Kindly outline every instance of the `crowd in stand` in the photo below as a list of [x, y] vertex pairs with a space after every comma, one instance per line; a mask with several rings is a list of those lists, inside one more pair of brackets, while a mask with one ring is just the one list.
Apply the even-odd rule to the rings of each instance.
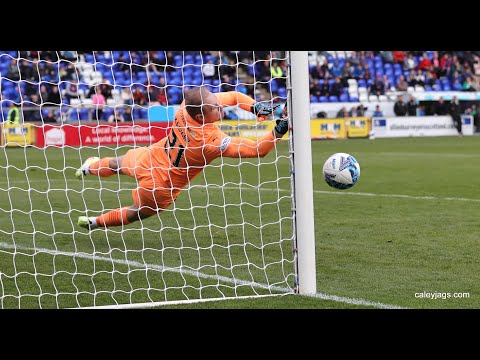
[[[113, 59], [113, 52], [85, 51], [20, 51], [14, 55], [0, 52], [2, 77], [2, 99], [17, 103], [22, 103], [24, 108], [35, 109], [25, 114], [26, 120], [56, 121], [60, 115], [60, 105], [70, 105], [76, 100], [91, 99], [91, 103], [95, 108], [94, 118], [113, 122], [132, 119], [134, 114], [152, 104], [170, 105], [179, 103], [183, 100], [182, 85], [187, 92], [191, 86], [206, 85], [213, 91], [240, 91], [259, 100], [285, 101], [285, 90], [287, 66], [285, 52], [255, 51], [194, 51], [190, 52], [158, 51], [132, 51], [118, 52]], [[453, 90], [472, 91], [479, 89], [480, 67], [480, 52], [470, 51], [351, 51], [346, 59], [332, 58], [331, 54], [320, 51], [323, 61], [310, 68], [310, 95], [315, 96], [341, 95], [349, 84], [349, 79], [367, 80], [369, 94], [382, 95], [392, 91], [404, 91], [415, 86], [433, 87], [437, 82], [448, 80]], [[428, 114], [432, 112], [412, 96], [405, 100], [401, 95], [394, 105], [394, 112], [399, 116]], [[97, 64], [112, 63], [95, 83], [87, 82], [78, 65], [80, 61]], [[403, 74], [394, 77], [370, 68], [373, 60], [380, 57], [383, 64], [394, 64], [401, 67]], [[186, 66], [181, 62], [190, 56], [193, 60], [197, 55], [202, 57], [196, 78], [187, 76]], [[338, 116], [352, 115], [361, 116], [362, 110], [357, 107], [339, 111]], [[464, 109], [466, 113], [476, 112], [476, 104], [468, 104]], [[115, 107], [107, 106], [111, 98], [115, 100]], [[33, 111], [41, 106], [47, 109], [43, 111]], [[109, 71], [113, 76], [107, 77]], [[3, 100], [2, 107], [7, 106]], [[4, 60], [8, 58], [8, 65]]]
[[[480, 87], [480, 52], [470, 51], [433, 51], [429, 52], [421, 51], [351, 51], [347, 58], [340, 60], [327, 52], [322, 51], [323, 62], [319, 62], [310, 70], [310, 94], [316, 96], [340, 96], [343, 89], [348, 87], [348, 79], [367, 80], [369, 94], [376, 95], [384, 95], [391, 91], [407, 91], [408, 87], [414, 87], [418, 85], [435, 91], [435, 85], [439, 85], [439, 81], [446, 82], [451, 89], [457, 91], [478, 91]], [[371, 68], [372, 62], [381, 59], [381, 64], [397, 64], [402, 71], [401, 75], [395, 76], [384, 73], [383, 68], [379, 69]]]

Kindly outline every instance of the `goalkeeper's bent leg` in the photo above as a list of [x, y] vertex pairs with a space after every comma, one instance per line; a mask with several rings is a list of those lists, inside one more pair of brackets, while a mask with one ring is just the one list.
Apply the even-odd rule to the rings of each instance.
[[112, 227], [117, 226], [126, 225], [131, 223], [148, 217], [153, 214], [143, 212], [139, 210], [134, 206], [129, 206], [131, 207], [118, 208], [110, 211], [97, 217], [84, 217], [86, 216], [79, 217], [78, 224], [79, 226], [90, 229], [94, 229], [100, 227]]

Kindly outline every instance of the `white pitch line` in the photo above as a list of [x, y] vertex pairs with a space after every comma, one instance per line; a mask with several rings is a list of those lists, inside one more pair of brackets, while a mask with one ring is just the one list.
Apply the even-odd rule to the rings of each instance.
[[[480, 199], [470, 198], [446, 197], [424, 196], [418, 196], [399, 194], [382, 194], [376, 193], [356, 192], [341, 190], [335, 191], [313, 190], [313, 192], [317, 194], [334, 195], [361, 196], [374, 197], [380, 197], [395, 198], [419, 200], [455, 201], [472, 202], [480, 202]], [[290, 192], [290, 189], [264, 188], [260, 188], [253, 186], [247, 185], [243, 187], [238, 187], [224, 186], [217, 184], [211, 184], [206, 186], [198, 185], [194, 185], [195, 188], [236, 190], [249, 191], [261, 191]], [[11, 184], [28, 183], [46, 183], [46, 181], [44, 180], [33, 179], [28, 182], [24, 180], [20, 181], [12, 181]], [[113, 184], [118, 185], [119, 181], [102, 180], [100, 184]], [[48, 182], [66, 182], [62, 179], [53, 179]], [[98, 183], [98, 180], [85, 179], [84, 182], [94, 182]], [[123, 190], [132, 190], [133, 188], [123, 188]], [[6, 181], [0, 181], [0, 184], [6, 183]], [[11, 188], [19, 188], [15, 186], [11, 186]], [[81, 181], [79, 181], [78, 185], [81, 185]], [[136, 183], [132, 182], [133, 186]]]
[[[167, 267], [159, 265], [143, 263], [136, 261], [117, 259], [101, 256], [88, 254], [82, 252], [76, 253], [52, 250], [44, 248], [34, 248], [0, 242], [0, 248], [17, 250], [30, 251], [37, 253], [47, 253], [55, 256], [60, 255], [107, 262], [120, 264], [143, 269], [152, 269], [160, 271], [166, 271], [189, 275], [207, 279], [212, 279], [236, 285], [247, 285], [253, 287], [287, 293], [293, 293], [292, 289], [276, 286], [272, 286], [265, 284], [230, 278], [222, 276], [205, 274], [200, 272], [187, 269], [182, 269]], [[349, 304], [364, 306], [368, 306], [385, 309], [404, 309], [401, 306], [369, 301], [369, 300], [344, 297], [320, 293], [305, 296]]]

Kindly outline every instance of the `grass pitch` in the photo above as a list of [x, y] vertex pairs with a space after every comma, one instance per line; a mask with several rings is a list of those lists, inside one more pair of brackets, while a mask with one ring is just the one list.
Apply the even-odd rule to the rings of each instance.
[[[289, 295], [294, 280], [291, 232], [291, 206], [287, 142], [282, 142], [276, 150], [261, 160], [218, 159], [196, 179], [190, 191], [184, 191], [170, 211], [126, 227], [88, 232], [75, 226], [77, 217], [86, 213], [93, 215], [131, 203], [131, 190], [136, 186], [133, 179], [115, 176], [105, 179], [89, 178], [84, 182], [74, 179], [75, 170], [87, 156], [111, 156], [124, 153], [128, 149], [17, 148], [0, 149], [0, 308], [66, 308], [157, 301], [180, 301], [189, 299], [261, 295], [275, 293], [283, 296], [167, 306], [177, 308], [368, 308], [376, 307], [435, 308], [479, 308], [480, 266], [475, 258], [480, 249], [479, 217], [480, 137], [450, 137], [331, 141], [312, 141], [317, 274], [317, 298]], [[352, 189], [341, 191], [332, 189], [323, 181], [321, 169], [326, 158], [334, 152], [346, 152], [355, 156], [361, 165], [361, 178]]]

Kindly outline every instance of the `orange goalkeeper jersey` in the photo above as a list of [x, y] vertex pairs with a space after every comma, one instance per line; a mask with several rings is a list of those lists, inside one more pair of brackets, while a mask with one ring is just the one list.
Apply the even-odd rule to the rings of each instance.
[[[153, 176], [161, 179], [165, 183], [169, 183], [175, 188], [183, 188], [196, 176], [201, 173], [204, 167], [218, 157], [222, 156], [231, 157], [264, 157], [274, 146], [277, 141], [271, 131], [257, 141], [241, 138], [232, 138], [220, 130], [218, 126], [212, 123], [200, 124], [187, 113], [184, 100], [176, 113], [173, 125], [170, 129], [166, 137], [149, 147], [146, 156], [151, 156], [150, 160]], [[238, 106], [245, 110], [250, 110], [250, 105], [256, 102], [251, 98], [239, 92], [214, 93], [220, 106]]]

